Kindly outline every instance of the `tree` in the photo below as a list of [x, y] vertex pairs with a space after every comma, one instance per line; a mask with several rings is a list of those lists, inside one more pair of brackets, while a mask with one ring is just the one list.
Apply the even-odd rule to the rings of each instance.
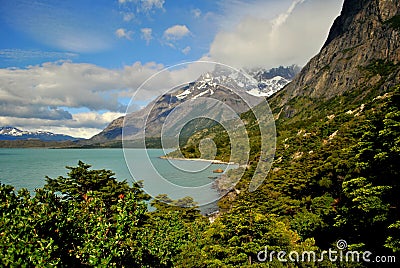
[[0, 261], [4, 266], [19, 267], [27, 267], [54, 266], [60, 265], [62, 261], [68, 259], [65, 249], [71, 237], [64, 239], [65, 230], [68, 229], [67, 216], [68, 208], [53, 194], [40, 189], [36, 191], [36, 195], [32, 198], [26, 189], [22, 189], [15, 193], [13, 187], [8, 185], [0, 185]]
[[202, 232], [208, 225], [208, 219], [201, 215], [195, 202], [191, 197], [185, 197], [174, 201], [165, 194], [161, 194], [151, 201], [151, 204], [156, 210], [147, 213], [148, 219], [144, 228], [143, 235], [140, 240], [145, 241], [146, 247], [146, 251], [148, 255], [145, 259], [144, 264], [150, 267], [173, 267], [180, 263], [181, 267], [187, 267], [193, 265], [186, 262], [189, 254], [194, 253], [193, 249], [198, 248], [197, 244], [201, 239]]
[[[54, 180], [49, 178], [45, 189], [37, 189], [35, 194], [32, 198], [26, 189], [22, 189], [16, 194], [11, 186], [0, 185], [0, 260], [3, 264], [28, 267], [43, 266], [84, 267], [90, 266], [101, 267], [142, 266], [149, 255], [143, 234], [147, 232], [144, 226], [148, 218], [146, 214], [148, 195], [144, 194], [140, 184], [136, 183], [130, 188], [126, 182], [117, 182], [110, 170], [89, 170], [90, 165], [79, 162], [77, 167], [70, 167], [69, 178], [60, 177]], [[61, 192], [63, 196], [56, 195], [53, 191]]]
[[[343, 194], [337, 216], [336, 226], [340, 227], [352, 241], [368, 248], [375, 248], [382, 251], [385, 245], [395, 251], [398, 243], [391, 234], [398, 228], [398, 224], [400, 212], [400, 202], [398, 197], [400, 193], [399, 169], [400, 157], [400, 87], [396, 87], [392, 93], [387, 95], [387, 100], [377, 112], [369, 113], [369, 119], [364, 133], [361, 138], [352, 149], [355, 154], [350, 172], [342, 184]], [[375, 231], [370, 234], [370, 230]], [[366, 232], [371, 235], [366, 236]]]
[[137, 195], [144, 199], [148, 199], [148, 195], [147, 197], [140, 188], [141, 187], [140, 183], [135, 183], [131, 189], [126, 181], [119, 181], [113, 176], [115, 175], [112, 171], [103, 169], [99, 170], [90, 170], [91, 165], [86, 164], [79, 160], [77, 168], [68, 166], [66, 168], [70, 170], [68, 173], [68, 177], [59, 176], [58, 178], [54, 179], [46, 176], [47, 183], [44, 188], [44, 189], [55, 192], [59, 192], [63, 195], [63, 199], [66, 200], [82, 201], [88, 199], [88, 193], [90, 192], [104, 201], [106, 205], [110, 206], [111, 204], [115, 204], [119, 196], [133, 191]]
[[[279, 251], [283, 250], [288, 251], [304, 248], [315, 250], [312, 240], [301, 242], [298, 234], [292, 230], [285, 220], [280, 219], [278, 215], [262, 213], [257, 204], [241, 200], [236, 203], [230, 211], [222, 215], [218, 218], [205, 230], [204, 237], [204, 244], [199, 255], [199, 261], [203, 264], [196, 267], [241, 267], [253, 265], [258, 263], [258, 253], [268, 247], [269, 251]], [[283, 267], [283, 264], [274, 259], [270, 264], [274, 267]]]

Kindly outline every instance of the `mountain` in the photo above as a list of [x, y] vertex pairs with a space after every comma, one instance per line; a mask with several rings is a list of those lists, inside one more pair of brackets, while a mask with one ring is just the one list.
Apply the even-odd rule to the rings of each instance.
[[290, 66], [286, 67], [282, 66], [275, 68], [274, 68], [267, 70], [262, 68], [258, 68], [247, 70], [245, 71], [247, 72], [258, 80], [265, 80], [272, 79], [276, 77], [283, 77], [283, 78], [291, 81], [301, 70], [300, 66], [294, 64]]
[[[273, 95], [284, 87], [299, 71], [299, 67], [295, 65], [287, 67], [282, 67], [266, 70], [261, 68], [237, 72], [230, 69], [217, 66], [213, 71], [201, 75], [197, 80], [182, 87], [177, 88], [172, 92], [161, 96], [149, 103], [145, 108], [116, 119], [112, 122], [101, 132], [90, 139], [86, 144], [92, 144], [111, 143], [122, 140], [122, 129], [125, 121], [125, 138], [132, 140], [140, 139], [143, 135], [144, 128], [146, 128], [146, 137], [160, 137], [161, 128], [168, 115], [178, 106], [188, 101], [193, 101], [200, 97], [210, 97], [222, 101], [239, 114], [249, 110], [248, 105], [241, 100], [241, 97], [236, 95], [234, 91], [246, 93], [244, 97], [254, 103], [259, 102], [266, 97]], [[186, 128], [187, 134], [183, 136], [187, 137], [193, 133], [190, 129], [195, 130], [204, 129], [216, 123], [205, 120], [200, 120], [196, 123], [192, 123], [190, 128]], [[186, 106], [185, 110], [181, 110], [180, 120], [187, 116], [195, 114], [194, 107]], [[218, 123], [228, 115], [220, 114], [218, 118], [215, 118]], [[178, 125], [172, 125], [168, 129], [176, 129]], [[219, 113], [218, 109], [214, 107], [215, 113]], [[211, 105], [210, 102], [203, 107]], [[144, 127], [146, 117], [146, 127]]]
[[269, 97], [271, 96], [280, 90], [292, 80], [294, 79], [297, 74], [302, 70], [298, 65], [291, 65], [293, 66], [285, 67], [281, 66], [277, 68], [273, 68], [269, 70], [262, 69], [258, 68], [254, 69], [246, 70], [247, 73], [258, 81], [258, 89], [253, 90], [248, 93], [258, 96], [262, 96]]
[[[228, 192], [219, 202], [220, 209], [223, 213], [219, 220], [222, 227], [214, 230], [222, 230], [224, 226], [239, 226], [244, 220], [253, 224], [256, 213], [287, 222], [286, 228], [294, 233], [299, 244], [309, 242], [321, 251], [330, 248], [338, 242], [345, 240], [345, 250], [371, 251], [378, 255], [399, 256], [400, 248], [400, 185], [399, 180], [400, 146], [400, 0], [345, 0], [341, 14], [334, 22], [327, 39], [320, 51], [285, 88], [267, 99], [274, 116], [277, 136], [275, 154], [269, 158], [273, 161], [270, 171], [264, 173], [265, 179], [256, 192], [248, 190], [259, 163], [267, 160], [259, 149], [262, 138], [251, 110], [240, 116], [246, 124], [251, 151], [248, 164], [244, 175], [234, 189], [224, 189], [225, 180], [216, 180], [217, 187]], [[218, 149], [216, 159], [229, 161], [231, 144], [228, 135], [220, 125], [194, 134], [180, 150], [185, 157], [200, 157], [199, 145], [202, 140], [212, 139]], [[222, 239], [218, 237], [209, 243], [217, 247], [229, 247], [233, 250], [237, 247], [235, 233]], [[252, 240], [240, 244], [240, 249], [256, 244], [266, 244], [256, 229], [245, 234]], [[220, 263], [227, 265], [234, 263], [228, 253]], [[248, 253], [240, 264], [249, 264], [248, 260], [255, 256]], [[254, 108], [263, 111], [268, 111], [264, 103]], [[332, 263], [327, 263], [326, 267], [337, 267]], [[360, 263], [361, 267], [369, 267], [367, 263]], [[280, 243], [280, 249], [285, 248], [286, 244]], [[214, 251], [204, 258], [211, 258]], [[276, 247], [279, 242], [272, 243]]]
[[341, 14], [334, 22], [327, 39], [320, 52], [310, 60], [295, 79], [287, 86], [285, 90], [276, 95], [271, 101], [276, 107], [280, 107], [287, 116], [293, 115], [297, 109], [288, 103], [296, 97], [304, 97], [330, 99], [336, 96], [345, 94], [359, 88], [365, 89], [359, 97], [364, 97], [373, 90], [384, 90], [398, 83], [400, 79], [398, 68], [400, 56], [399, 20], [399, 1], [393, 1], [349, 0], [344, 2]]
[[59, 134], [55, 134], [51, 132], [43, 131], [33, 131], [35, 132], [21, 130], [17, 128], [9, 126], [4, 126], [6, 127], [0, 127], [0, 140], [5, 140], [9, 141], [16, 140], [27, 140], [50, 141], [70, 141], [79, 140], [79, 138], [75, 138], [67, 135]]
[[221, 85], [221, 84], [233, 87], [240, 87], [245, 89], [251, 95], [259, 97], [268, 97], [274, 94], [280, 90], [294, 78], [300, 70], [300, 67], [296, 65], [291, 65], [293, 66], [285, 67], [281, 66], [277, 68], [273, 68], [268, 70], [262, 68], [248, 69], [250, 70], [245, 69], [237, 72], [216, 66], [216, 68], [213, 72], [207, 73], [198, 78], [195, 86], [186, 91], [177, 98], [181, 99], [193, 89], [202, 94], [201, 89], [206, 91], [208, 86]]

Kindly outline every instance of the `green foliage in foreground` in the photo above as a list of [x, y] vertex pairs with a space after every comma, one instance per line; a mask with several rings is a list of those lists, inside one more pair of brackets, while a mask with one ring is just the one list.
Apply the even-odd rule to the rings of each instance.
[[[148, 197], [137, 183], [130, 186], [124, 181], [118, 182], [110, 170], [91, 170], [89, 165], [79, 162], [77, 167], [66, 167], [70, 170], [68, 177], [50, 178], [44, 189], [37, 189], [33, 198], [25, 188], [15, 193], [12, 186], [0, 185], [0, 261], [3, 266], [19, 267], [46, 266], [77, 267], [171, 267], [185, 244], [193, 237], [202, 231], [205, 220], [194, 207], [155, 206], [161, 208], [152, 212], [148, 212]], [[194, 201], [190, 198], [174, 201], [184, 205], [192, 205]], [[62, 193], [61, 197], [53, 192]]]
[[[70, 170], [68, 177], [50, 178], [44, 189], [37, 189], [33, 197], [25, 188], [16, 193], [11, 186], [0, 184], [0, 261], [3, 266], [14, 267], [150, 267], [230, 267], [257, 264], [257, 253], [267, 246], [271, 249], [294, 250], [317, 249], [312, 239], [302, 242], [299, 235], [290, 226], [289, 222], [273, 214], [264, 214], [260, 208], [249, 203], [235, 205], [231, 212], [223, 215], [212, 224], [199, 213], [192, 199], [188, 197], [178, 200], [171, 200], [164, 194], [150, 202], [155, 209], [149, 212], [147, 202], [150, 198], [141, 190], [141, 185], [136, 183], [129, 187], [125, 181], [118, 182], [110, 170], [91, 170], [89, 165], [79, 162], [77, 167], [66, 167]], [[55, 195], [55, 190], [63, 195]], [[274, 260], [275, 265], [280, 264]]]

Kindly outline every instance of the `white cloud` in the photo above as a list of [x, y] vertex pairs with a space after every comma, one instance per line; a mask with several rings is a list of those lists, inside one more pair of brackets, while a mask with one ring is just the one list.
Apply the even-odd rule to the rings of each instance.
[[71, 113], [63, 109], [51, 107], [46, 107], [41, 105], [17, 106], [15, 104], [5, 103], [0, 103], [0, 115], [6, 116], [10, 116], [22, 118], [32, 118], [34, 115], [34, 118], [50, 120], [56, 120], [71, 119], [72, 117]]
[[89, 138], [98, 133], [108, 125], [113, 120], [126, 114], [122, 113], [108, 112], [102, 114], [94, 112], [84, 112], [82, 113], [73, 114], [71, 119], [57, 120], [58, 121], [53, 120], [36, 118], [30, 119], [15, 117], [0, 116], [0, 125], [11, 125], [26, 130], [34, 131], [41, 130], [49, 131], [55, 133], [60, 133], [83, 138]]
[[182, 48], [182, 53], [186, 55], [191, 51], [191, 47], [190, 46], [186, 46], [183, 50]]
[[80, 128], [74, 127], [66, 127], [54, 126], [50, 126], [44, 129], [30, 129], [33, 130], [43, 130], [61, 134], [69, 135], [73, 137], [80, 138], [90, 138], [99, 133], [99, 129], [98, 128], [78, 127]]
[[178, 40], [190, 34], [190, 31], [186, 25], [174, 25], [164, 31], [164, 38], [168, 40]]
[[[99, 132], [114, 119], [122, 115], [126, 107], [119, 102], [119, 98], [132, 95], [136, 88], [146, 79], [161, 67], [153, 64], [144, 65], [136, 63], [121, 70], [112, 70], [103, 68], [90, 64], [76, 64], [68, 62], [60, 63], [47, 63], [40, 66], [33, 66], [26, 69], [0, 69], [0, 125], [9, 125], [18, 126], [24, 129], [44, 129], [55, 132], [70, 134], [80, 137], [89, 137]], [[84, 113], [72, 113], [74, 109], [85, 109], [92, 110]]]
[[[0, 69], [0, 111], [0, 115], [4, 115], [7, 110], [7, 116], [18, 115], [18, 117], [27, 117], [22, 114], [30, 115], [33, 117], [45, 118], [45, 112], [52, 115], [47, 117], [56, 118], [56, 112], [62, 115], [61, 111], [56, 109], [61, 107], [72, 108], [80, 108], [84, 107], [90, 110], [96, 111], [105, 110], [118, 112], [125, 110], [124, 106], [120, 103], [118, 98], [127, 92], [133, 93], [137, 87], [150, 76], [158, 71], [163, 66], [151, 63], [143, 65], [138, 62], [123, 69], [116, 70], [103, 68], [92, 64], [64, 62], [46, 63], [40, 66], [33, 66], [26, 69]], [[25, 108], [30, 107], [30, 112]]]
[[273, 30], [277, 29], [286, 22], [290, 15], [291, 15], [298, 4], [301, 4], [305, 2], [305, 0], [294, 0], [287, 10], [285, 10], [287, 11], [280, 14], [274, 19], [272, 20]]
[[200, 18], [200, 17], [202, 13], [200, 9], [196, 8], [197, 9], [193, 9], [192, 8], [191, 13], [194, 17], [195, 18]]
[[[99, 132], [111, 121], [125, 112], [127, 108], [120, 102], [128, 100], [134, 96], [136, 101], [148, 101], [154, 97], [174, 87], [194, 80], [202, 73], [211, 69], [204, 64], [191, 64], [187, 66], [179, 66], [162, 72], [143, 86], [138, 94], [134, 95], [143, 82], [163, 69], [163, 65], [152, 62], [144, 64], [138, 62], [120, 69], [107, 69], [92, 64], [67, 62], [47, 63], [22, 69], [0, 69], [0, 125], [11, 125], [27, 129], [46, 129], [50, 131], [69, 134], [76, 133], [72, 136], [87, 137]], [[80, 112], [82, 109], [88, 112]]]
[[[105, 51], [111, 47], [111, 43], [108, 36], [102, 33], [97, 34], [93, 32], [75, 31], [71, 29], [62, 33], [54, 33], [56, 34], [49, 33], [49, 36], [43, 37], [43, 41], [48, 44], [57, 46], [61, 49], [77, 52], [84, 53], [88, 52], [92, 53], [96, 51]], [[51, 40], [50, 36], [55, 37]]]
[[237, 25], [244, 19], [250, 17], [258, 19], [262, 19], [269, 20], [273, 19], [276, 15], [281, 13], [285, 11], [292, 0], [267, 1], [263, 0], [220, 0], [218, 3], [220, 10], [217, 14], [212, 14], [214, 19], [215, 19], [220, 30], [226, 31], [230, 30]]
[[123, 13], [123, 20], [126, 22], [128, 22], [134, 19], [135, 19], [135, 14], [131, 12], [126, 12], [128, 13]]
[[83, 113], [78, 113], [73, 115], [73, 120], [67, 125], [75, 127], [80, 127], [101, 128], [105, 127], [107, 125], [113, 120], [126, 114], [125, 113], [109, 112], [102, 113], [102, 114], [94, 112], [85, 112]]
[[153, 38], [152, 35], [152, 29], [150, 28], [142, 28], [141, 31], [142, 35], [141, 33], [141, 38], [146, 41], [147, 46]]
[[158, 9], [164, 10], [164, 6], [165, 0], [118, 0], [119, 4], [124, 5], [128, 5], [126, 4], [131, 3], [135, 6], [136, 6], [136, 12], [140, 13], [138, 12], [148, 13]]
[[[219, 18], [221, 22], [221, 28], [210, 47], [210, 56], [215, 60], [239, 67], [245, 66], [250, 67], [258, 66], [267, 67], [275, 67], [281, 65], [299, 64], [304, 65], [312, 56], [316, 54], [323, 44], [333, 21], [340, 11], [342, 0], [306, 0], [282, 1], [279, 6], [272, 2], [260, 1], [245, 2], [236, 0], [234, 5], [225, 5], [228, 10], [223, 17]], [[271, 13], [261, 14], [260, 10], [267, 10], [268, 3], [271, 10], [277, 10], [275, 16], [271, 18]], [[232, 29], [224, 26], [226, 22], [236, 26]], [[282, 3], [286, 4], [286, 8], [282, 10]], [[248, 15], [236, 15], [241, 12]]]
[[132, 31], [127, 31], [127, 30], [123, 28], [120, 28], [115, 31], [115, 35], [119, 38], [124, 38], [130, 40], [133, 38], [131, 37], [133, 33]]
[[156, 9], [163, 9], [163, 6], [165, 2], [164, 0], [141, 0], [141, 7], [143, 11], [148, 12], [151, 10]]
[[[121, 76], [118, 72], [113, 70], [109, 70], [90, 64], [75, 64], [68, 62], [63, 62], [59, 63], [47, 63], [40, 66], [32, 66], [26, 69], [0, 69], [0, 105], [15, 105], [15, 112], [22, 107], [33, 107], [31, 106], [43, 107], [42, 112], [50, 107], [87, 107], [92, 110], [106, 109], [116, 111], [122, 108], [118, 102], [117, 97], [112, 95], [114, 89], [122, 88], [122, 84], [116, 84], [116, 80]], [[33, 112], [31, 116], [36, 116]]]

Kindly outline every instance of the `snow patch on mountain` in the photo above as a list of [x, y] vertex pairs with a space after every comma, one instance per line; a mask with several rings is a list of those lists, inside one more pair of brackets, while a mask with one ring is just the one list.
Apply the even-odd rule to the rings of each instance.
[[291, 81], [300, 70], [298, 66], [294, 65], [287, 67], [279, 67], [268, 70], [260, 68], [258, 69], [236, 71], [225, 68], [216, 68], [213, 72], [208, 72], [202, 75], [184, 91], [176, 95], [179, 100], [183, 100], [189, 96], [191, 99], [195, 99], [209, 93], [211, 96], [219, 86], [223, 86], [229, 89], [240, 89], [244, 90], [249, 94], [258, 97], [267, 97], [271, 96], [280, 90]]
[[30, 140], [53, 141], [61, 141], [74, 140], [78, 140], [78, 138], [75, 138], [67, 135], [59, 134], [55, 134], [51, 132], [38, 130], [40, 131], [29, 131], [23, 130], [10, 126], [6, 126], [4, 127], [0, 127], [0, 140]]

